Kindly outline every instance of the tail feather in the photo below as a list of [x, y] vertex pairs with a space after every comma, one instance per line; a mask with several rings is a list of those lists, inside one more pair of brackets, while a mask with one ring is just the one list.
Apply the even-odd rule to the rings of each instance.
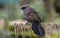
[[34, 32], [36, 34], [40, 36], [44, 36], [45, 34], [45, 32], [43, 28], [39, 22], [34, 21], [32, 24], [32, 29]]

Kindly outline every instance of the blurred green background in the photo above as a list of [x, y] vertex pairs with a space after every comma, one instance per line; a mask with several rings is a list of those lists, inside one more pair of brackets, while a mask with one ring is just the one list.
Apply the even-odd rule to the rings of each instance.
[[[24, 5], [24, 4], [29, 4], [30, 6], [33, 7], [38, 13], [39, 14], [42, 21], [42, 23], [53, 23], [54, 24], [54, 23], [60, 23], [60, 0], [0, 0], [0, 30], [1, 30], [0, 35], [1, 38], [9, 38], [10, 37], [10, 38], [13, 38], [14, 37], [15, 38], [15, 33], [14, 33], [14, 23], [20, 23], [21, 22], [21, 23], [25, 23], [26, 22], [23, 15], [23, 11], [20, 9], [22, 5]], [[47, 33], [46, 38], [51, 38], [52, 35], [52, 38], [57, 38], [58, 37], [59, 38], [60, 35], [60, 32], [59, 32], [60, 29], [54, 29], [53, 28], [51, 29], [51, 28], [49, 29], [53, 31], [53, 33], [51, 34], [49, 30], [49, 34]], [[30, 38], [28, 37], [30, 33], [28, 31], [31, 31], [31, 29], [28, 30], [28, 31], [26, 31], [24, 34], [25, 34], [26, 38]], [[32, 36], [34, 38], [36, 37], [39, 38], [39, 36], [37, 37], [37, 35], [36, 34], [34, 34], [34, 32], [32, 31]], [[19, 38], [23, 38], [21, 37], [22, 35], [20, 31], [18, 32], [18, 36], [20, 36]], [[19, 26], [19, 28], [21, 29], [20, 27], [22, 26]], [[31, 25], [28, 25], [28, 26], [31, 26]], [[28, 29], [27, 27], [26, 29]], [[47, 29], [45, 29], [46, 31]], [[54, 25], [51, 25], [54, 26]], [[45, 28], [44, 26], [43, 27]], [[56, 31], [54, 32], [54, 31]], [[48, 27], [48, 26], [47, 26]], [[51, 26], [50, 26], [51, 27]], [[58, 26], [59, 27], [59, 26]], [[24, 28], [24, 27], [23, 28]], [[53, 29], [53, 30], [52, 29]]]

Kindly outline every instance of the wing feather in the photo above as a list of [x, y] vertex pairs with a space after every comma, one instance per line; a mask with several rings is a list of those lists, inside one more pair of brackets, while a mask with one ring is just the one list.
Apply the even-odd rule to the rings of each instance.
[[40, 22], [41, 21], [39, 15], [35, 13], [30, 13], [29, 18], [30, 18], [36, 21]]

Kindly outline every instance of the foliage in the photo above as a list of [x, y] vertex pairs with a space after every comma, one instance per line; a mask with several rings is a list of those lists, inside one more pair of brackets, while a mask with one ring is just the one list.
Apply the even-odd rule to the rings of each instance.
[[60, 0], [56, 0], [56, 2], [55, 3], [57, 7], [60, 7]]

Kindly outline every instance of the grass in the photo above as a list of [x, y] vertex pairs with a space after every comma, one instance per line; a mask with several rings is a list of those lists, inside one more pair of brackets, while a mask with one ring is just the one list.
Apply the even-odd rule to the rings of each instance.
[[[26, 31], [22, 36], [22, 32], [18, 32], [18, 36], [21, 37], [25, 35], [25, 37], [29, 37], [31, 35], [33, 38], [36, 38], [37, 36], [36, 34], [34, 34], [34, 32], [32, 32], [32, 34], [29, 31]], [[15, 32], [13, 31], [11, 32], [8, 31], [5, 33], [5, 31], [2, 31], [0, 30], [0, 37], [3, 37], [3, 34], [5, 33], [5, 36], [12, 37], [12, 36], [15, 37]], [[52, 32], [52, 35], [51, 35], [52, 38], [58, 38], [58, 34], [59, 34], [59, 38], [60, 38], [60, 30], [58, 31], [58, 29]], [[9, 36], [8, 34], [10, 34]], [[4, 32], [4, 33], [3, 33]], [[8, 32], [8, 33], [7, 32]], [[59, 33], [58, 33], [59, 32]]]
[[59, 31], [57, 30], [53, 32], [51, 37], [54, 38], [60, 38], [60, 29]]
[[[36, 35], [32, 32], [33, 33], [27, 32], [26, 31], [23, 35], [22, 32], [18, 32], [17, 35], [20, 36], [24, 36], [28, 37], [29, 36], [36, 37]], [[15, 33], [14, 32], [10, 32], [13, 33], [10, 35], [15, 35]]]

